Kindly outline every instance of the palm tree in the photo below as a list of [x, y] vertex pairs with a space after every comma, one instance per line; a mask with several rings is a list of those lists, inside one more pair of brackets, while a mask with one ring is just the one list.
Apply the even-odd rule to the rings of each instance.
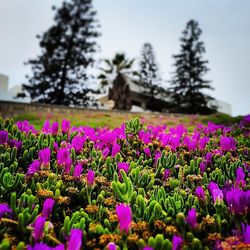
[[113, 59], [109, 60], [109, 59], [102, 60], [104, 61], [106, 67], [105, 68], [101, 67], [99, 68], [102, 72], [98, 77], [101, 81], [101, 87], [103, 87], [107, 86], [111, 87], [114, 80], [115, 79], [117, 78], [119, 74], [126, 76], [136, 75], [136, 71], [131, 71], [132, 66], [135, 60], [136, 59], [127, 59], [125, 54], [123, 53], [116, 53]]
[[99, 68], [102, 72], [98, 77], [101, 81], [101, 88], [105, 89], [105, 93], [108, 89], [108, 98], [114, 101], [114, 105], [113, 109], [130, 110], [132, 106], [130, 98], [130, 90], [128, 82], [128, 77], [133, 81], [132, 77], [138, 73], [135, 71], [131, 70], [133, 64], [135, 60], [133, 59], [127, 59], [124, 53], [116, 53], [113, 59], [110, 60], [106, 59], [102, 61], [105, 63], [105, 68]]

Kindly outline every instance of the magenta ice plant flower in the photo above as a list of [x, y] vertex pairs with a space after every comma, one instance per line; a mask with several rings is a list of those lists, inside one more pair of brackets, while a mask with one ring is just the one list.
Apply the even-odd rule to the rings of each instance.
[[117, 165], [117, 166], [119, 173], [122, 168], [126, 174], [127, 173], [128, 173], [130, 165], [129, 163], [123, 162], [119, 162]]
[[40, 216], [37, 217], [34, 223], [34, 228], [33, 235], [35, 242], [36, 242], [40, 241], [43, 237], [44, 233], [44, 228], [46, 220], [46, 218], [45, 217], [40, 215]]
[[169, 169], [165, 169], [163, 173], [163, 177], [164, 181], [166, 181], [170, 175], [171, 171]]
[[174, 235], [172, 239], [172, 250], [181, 250], [182, 248], [183, 240], [181, 236], [175, 235]]
[[147, 148], [143, 148], [145, 149], [143, 150], [146, 156], [149, 157], [151, 156], [151, 152], [149, 147], [145, 147]]
[[129, 205], [123, 203], [116, 206], [116, 211], [118, 218], [120, 228], [120, 232], [125, 232], [127, 234], [129, 233], [130, 225], [131, 227], [132, 217], [132, 213], [131, 209]]
[[66, 249], [71, 250], [80, 250], [82, 245], [82, 230], [80, 229], [71, 229], [68, 243], [68, 248]]
[[59, 126], [58, 122], [53, 122], [51, 128], [51, 134], [53, 135], [57, 135], [59, 127]]
[[107, 246], [107, 250], [117, 250], [117, 247], [115, 243], [114, 242], [110, 242]]
[[115, 157], [118, 152], [119, 152], [121, 147], [120, 146], [117, 142], [114, 142], [112, 148], [111, 157]]
[[145, 250], [155, 250], [153, 248], [149, 246], [146, 246], [142, 249]]
[[69, 121], [65, 119], [62, 121], [61, 128], [61, 129], [64, 134], [67, 133], [68, 133], [68, 132], [70, 128], [70, 121]]
[[82, 174], [83, 169], [82, 165], [79, 163], [75, 166], [73, 174], [73, 177], [78, 178], [80, 178], [81, 172]]
[[57, 153], [57, 162], [58, 166], [62, 167], [65, 166], [66, 163], [69, 158], [70, 160], [70, 153], [68, 149], [66, 148], [60, 148]]
[[222, 150], [223, 151], [228, 152], [226, 151], [235, 150], [236, 146], [236, 145], [235, 141], [233, 137], [229, 137], [223, 136], [220, 139], [220, 146]]
[[239, 167], [236, 171], [236, 179], [235, 186], [240, 188], [244, 188], [246, 185], [245, 179], [245, 175], [244, 171], [242, 167]]
[[8, 132], [4, 130], [0, 130], [0, 144], [2, 145], [7, 144], [8, 140]]
[[203, 188], [201, 187], [197, 187], [195, 191], [195, 193], [199, 200], [200, 200], [204, 201], [205, 199], [205, 193]]
[[239, 215], [243, 214], [247, 212], [247, 193], [240, 189], [236, 188], [233, 188], [227, 192], [226, 193], [226, 200], [230, 210], [233, 213]]
[[39, 158], [40, 161], [42, 166], [46, 168], [49, 168], [50, 159], [51, 151], [50, 153], [50, 148], [47, 148], [40, 150], [38, 154]]
[[245, 225], [242, 223], [242, 237], [245, 244], [250, 244], [250, 226], [249, 224]]
[[188, 212], [188, 214], [186, 218], [186, 222], [193, 228], [197, 226], [197, 220], [196, 216], [197, 217], [196, 213], [196, 209], [195, 208], [191, 208]]
[[84, 143], [85, 143], [85, 138], [80, 136], [76, 136], [72, 139], [71, 144], [77, 153], [80, 153], [82, 151]]
[[12, 210], [7, 203], [1, 203], [0, 206], [0, 220], [2, 218], [7, 214], [11, 214], [12, 212]]
[[201, 162], [199, 166], [200, 170], [200, 173], [203, 174], [204, 174], [204, 173], [206, 170], [206, 166], [205, 162]]
[[42, 129], [40, 130], [45, 133], [51, 132], [50, 131], [50, 121], [48, 120], [46, 120], [43, 125]]
[[43, 208], [42, 213], [44, 217], [49, 218], [52, 212], [55, 202], [56, 201], [52, 198], [48, 198], [44, 201], [43, 206]]
[[94, 183], [95, 173], [93, 170], [88, 170], [87, 177], [87, 184], [90, 186]]
[[39, 171], [40, 167], [41, 164], [39, 160], [34, 160], [29, 166], [27, 171], [27, 175], [32, 177], [32, 176]]

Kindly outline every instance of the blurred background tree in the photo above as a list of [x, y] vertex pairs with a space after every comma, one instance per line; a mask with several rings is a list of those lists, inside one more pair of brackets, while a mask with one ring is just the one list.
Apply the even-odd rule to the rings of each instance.
[[202, 91], [208, 89], [213, 89], [210, 85], [210, 81], [203, 78], [204, 76], [209, 70], [207, 66], [208, 62], [207, 60], [202, 59], [203, 54], [205, 51], [205, 47], [203, 42], [199, 40], [200, 36], [202, 32], [199, 26], [197, 21], [191, 20], [187, 24], [185, 29], [183, 32], [183, 37], [180, 39], [181, 43], [181, 50], [179, 54], [173, 56], [175, 60], [174, 67], [175, 65], [175, 70], [173, 78], [171, 82], [172, 87], [170, 88], [171, 94], [173, 101], [172, 111], [180, 113], [198, 114], [207, 114], [212, 113], [216, 111], [216, 106], [211, 105], [211, 101], [215, 99], [210, 96]]
[[29, 84], [24, 84], [22, 88], [24, 92], [18, 96], [21, 97], [29, 95], [33, 102], [79, 106], [87, 106], [90, 99], [89, 93], [93, 90], [86, 84], [89, 77], [87, 70], [94, 62], [93, 55], [97, 48], [95, 40], [100, 34], [97, 30], [98, 26], [97, 20], [95, 19], [96, 13], [93, 9], [92, 4], [92, 0], [72, 0], [67, 2], [65, 0], [60, 8], [52, 7], [56, 12], [54, 19], [55, 23], [51, 28], [40, 37], [40, 46], [42, 50], [42, 54], [35, 59], [29, 60], [27, 64], [31, 66], [33, 76], [27, 76]]
[[147, 108], [149, 108], [154, 111], [154, 103], [157, 95], [158, 99], [163, 98], [164, 94], [168, 96], [166, 89], [165, 89], [161, 86], [162, 80], [160, 74], [158, 65], [156, 61], [155, 54], [152, 44], [148, 43], [144, 43], [142, 49], [141, 54], [141, 58], [139, 62], [139, 68], [138, 73], [139, 79], [138, 83], [143, 89], [143, 94], [151, 99], [151, 102], [152, 106]]

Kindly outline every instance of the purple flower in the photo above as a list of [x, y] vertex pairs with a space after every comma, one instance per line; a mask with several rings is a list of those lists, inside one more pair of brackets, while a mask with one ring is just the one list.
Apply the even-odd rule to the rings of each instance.
[[143, 150], [146, 155], [146, 156], [150, 157], [151, 156], [151, 152], [149, 147], [148, 147]]
[[6, 213], [10, 213], [8, 214], [12, 213], [12, 209], [9, 207], [7, 203], [1, 203], [0, 206], [0, 219], [3, 218], [3, 217]]
[[64, 148], [60, 148], [57, 153], [57, 164], [61, 167], [65, 166], [66, 162], [70, 157], [70, 153], [68, 149]]
[[2, 145], [7, 144], [8, 140], [8, 132], [4, 130], [0, 130], [0, 144]]
[[244, 115], [243, 121], [246, 125], [249, 124], [250, 124], [250, 115], [246, 115], [245, 117]]
[[81, 172], [82, 174], [83, 169], [82, 165], [79, 163], [75, 166], [74, 170], [73, 175], [75, 178], [80, 178]]
[[125, 172], [126, 174], [129, 170], [130, 164], [125, 162], [119, 162], [117, 166], [118, 168], [119, 173], [122, 168]]
[[247, 197], [246, 193], [242, 190], [237, 188], [234, 188], [227, 192], [226, 193], [226, 200], [228, 204], [230, 211], [234, 213], [240, 215], [238, 214], [243, 214], [246, 212], [247, 204]]
[[244, 179], [245, 179], [245, 174], [242, 167], [239, 167], [236, 171], [236, 181], [235, 183], [236, 187], [242, 188], [245, 187], [246, 183]]
[[107, 250], [117, 250], [117, 247], [115, 243], [114, 242], [110, 242], [107, 246]]
[[48, 120], [47, 119], [44, 123], [44, 124], [41, 131], [47, 133], [50, 131], [50, 121]]
[[145, 250], [155, 250], [153, 248], [149, 246], [146, 246], [142, 249]]
[[235, 141], [233, 137], [228, 137], [222, 136], [220, 139], [220, 146], [222, 150], [222, 151], [226, 151], [235, 150], [236, 146]]
[[65, 163], [64, 169], [64, 173], [69, 174], [70, 172], [70, 171], [72, 164], [72, 160], [69, 158], [68, 158]]
[[177, 235], [174, 235], [172, 241], [172, 250], [181, 250], [182, 245], [183, 241], [182, 237]]
[[106, 146], [102, 151], [103, 157], [106, 158], [109, 154], [110, 151], [108, 147]]
[[206, 164], [203, 162], [201, 162], [199, 166], [201, 174], [203, 174], [206, 170]]
[[208, 188], [210, 192], [211, 195], [213, 191], [213, 190], [218, 189], [219, 189], [218, 185], [214, 182], [210, 182], [208, 186]]
[[207, 147], [206, 146], [210, 139], [209, 137], [202, 137], [204, 138], [200, 139], [199, 144], [200, 149], [203, 150]]
[[242, 222], [242, 234], [243, 240], [245, 244], [250, 244], [250, 225], [248, 224], [245, 226]]
[[113, 145], [111, 155], [111, 157], [115, 157], [118, 152], [119, 152], [121, 147], [120, 146], [117, 142], [114, 142]]
[[84, 141], [85, 143], [85, 138], [80, 136], [76, 136], [72, 139], [71, 144], [77, 153], [81, 152], [82, 148], [83, 150]]
[[49, 218], [50, 214], [51, 215], [55, 202], [55, 200], [51, 198], [48, 198], [44, 201], [43, 205], [43, 209], [42, 213], [44, 217]]
[[222, 190], [218, 189], [214, 189], [212, 192], [212, 197], [215, 205], [217, 202], [217, 204], [221, 204], [223, 201], [223, 194]]
[[82, 230], [80, 229], [71, 229], [69, 238], [68, 247], [67, 249], [70, 250], [80, 250], [82, 245]]
[[40, 167], [41, 164], [39, 160], [34, 160], [29, 166], [27, 171], [27, 175], [32, 177], [32, 176], [39, 171]]
[[199, 200], [203, 200], [204, 201], [205, 200], [205, 196], [204, 189], [201, 187], [197, 187], [195, 191], [196, 195], [197, 196]]
[[121, 232], [125, 231], [127, 235], [129, 232], [130, 227], [132, 220], [132, 214], [130, 206], [122, 203], [116, 206], [116, 212], [117, 214], [120, 227], [120, 232]]
[[40, 162], [42, 163], [40, 164], [46, 168], [49, 168], [50, 158], [50, 153], [51, 155], [50, 148], [46, 148], [41, 150], [40, 150], [38, 154]]
[[164, 171], [163, 178], [165, 182], [168, 178], [171, 172], [169, 169], [165, 169]]
[[52, 135], [56, 135], [58, 132], [59, 125], [58, 122], [53, 122], [51, 127], [51, 131]]
[[68, 132], [70, 128], [70, 121], [64, 119], [62, 122], [61, 128], [63, 133], [68, 133]]
[[9, 143], [10, 147], [16, 147], [19, 151], [21, 149], [22, 145], [22, 141], [12, 140], [11, 139]]
[[212, 159], [213, 155], [211, 152], [209, 152], [205, 155], [205, 159], [208, 163], [212, 163]]
[[94, 183], [95, 173], [93, 170], [88, 170], [87, 177], [87, 184], [90, 186]]
[[43, 238], [44, 232], [44, 228], [46, 220], [47, 219], [43, 216], [38, 216], [35, 221], [34, 224], [34, 228], [33, 235], [34, 239], [37, 243], [39, 241]]
[[186, 222], [193, 228], [197, 226], [196, 210], [197, 209], [194, 208], [190, 209], [186, 218]]

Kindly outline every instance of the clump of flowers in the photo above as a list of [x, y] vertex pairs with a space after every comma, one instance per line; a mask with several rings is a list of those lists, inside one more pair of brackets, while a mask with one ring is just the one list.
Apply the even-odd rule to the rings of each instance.
[[0, 120], [0, 249], [55, 249], [59, 250], [102, 249], [110, 250], [127, 249], [142, 250], [167, 249], [250, 249], [250, 228], [249, 223], [250, 201], [249, 156], [250, 134], [249, 117], [247, 116], [238, 124], [227, 126], [211, 123], [188, 127], [181, 125], [170, 127], [163, 124], [145, 126], [137, 119], [127, 122], [116, 129], [102, 128], [92, 128], [88, 126], [71, 127], [71, 120], [64, 120], [60, 123], [46, 120], [41, 130], [37, 130], [27, 121]]

